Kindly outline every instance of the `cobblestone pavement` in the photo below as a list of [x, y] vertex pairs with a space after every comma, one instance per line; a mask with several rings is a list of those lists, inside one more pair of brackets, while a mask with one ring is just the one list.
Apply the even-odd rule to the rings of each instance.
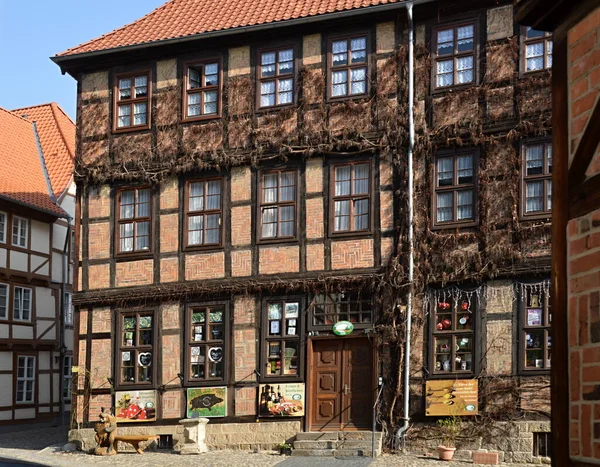
[[[49, 428], [32, 428], [21, 431], [1, 430], [0, 435], [0, 467], [4, 465], [2, 460], [9, 459], [31, 462], [43, 466], [69, 467], [100, 466], [135, 467], [165, 467], [173, 465], [179, 467], [197, 466], [210, 467], [268, 467], [276, 465], [280, 467], [390, 467], [394, 466], [411, 467], [463, 467], [474, 464], [470, 462], [442, 462], [437, 459], [411, 455], [384, 455], [376, 459], [364, 458], [345, 458], [341, 459], [306, 457], [283, 457], [270, 452], [253, 453], [242, 451], [214, 451], [198, 456], [182, 456], [177, 454], [164, 452], [147, 452], [142, 455], [126, 453], [105, 457], [91, 456], [80, 452], [72, 453], [61, 452], [60, 448], [66, 441], [66, 433], [64, 429], [47, 427]], [[525, 467], [525, 465], [507, 464], [513, 467]]]

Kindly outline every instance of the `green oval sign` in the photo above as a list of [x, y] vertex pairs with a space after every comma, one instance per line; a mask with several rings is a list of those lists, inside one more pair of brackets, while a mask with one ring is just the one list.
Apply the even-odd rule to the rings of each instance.
[[354, 329], [354, 324], [348, 321], [339, 321], [333, 325], [333, 330], [334, 334], [341, 336], [347, 335], [351, 333]]

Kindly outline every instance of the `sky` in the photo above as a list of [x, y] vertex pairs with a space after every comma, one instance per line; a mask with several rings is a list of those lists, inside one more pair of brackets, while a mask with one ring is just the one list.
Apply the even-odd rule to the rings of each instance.
[[104, 0], [100, 1], [82, 0], [0, 0], [0, 107], [10, 110], [50, 102], [57, 102], [74, 121], [76, 116], [76, 82], [70, 75], [62, 75], [60, 69], [49, 57], [74, 46], [109, 32], [141, 17], [155, 8], [166, 2], [166, 0]]

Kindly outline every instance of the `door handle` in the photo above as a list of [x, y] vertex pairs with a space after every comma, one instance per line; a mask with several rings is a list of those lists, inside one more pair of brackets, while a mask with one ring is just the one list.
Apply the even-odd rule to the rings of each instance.
[[350, 392], [347, 384], [344, 384], [344, 390], [343, 388], [344, 395], [348, 395], [349, 393]]

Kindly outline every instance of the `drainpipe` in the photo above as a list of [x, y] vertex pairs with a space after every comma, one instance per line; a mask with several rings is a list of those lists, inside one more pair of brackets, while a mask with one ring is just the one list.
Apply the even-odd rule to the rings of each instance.
[[404, 388], [403, 401], [403, 424], [398, 431], [396, 435], [397, 444], [403, 438], [409, 426], [409, 413], [410, 391], [409, 382], [411, 338], [412, 296], [413, 292], [412, 287], [414, 276], [413, 238], [413, 153], [415, 136], [414, 129], [414, 116], [413, 112], [414, 94], [414, 62], [413, 58], [414, 48], [413, 1], [406, 3], [408, 21], [409, 37], [408, 50], [408, 116], [409, 138], [408, 151], [407, 155], [408, 159], [408, 244], [409, 262], [408, 275], [409, 289], [407, 298], [406, 319], [406, 323], [405, 327], [406, 331], [404, 357], [404, 363], [403, 384]]
[[64, 382], [63, 373], [64, 375], [64, 354], [63, 349], [66, 349], [65, 340], [65, 332], [66, 328], [65, 324], [66, 308], [67, 304], [65, 299], [66, 291], [66, 286], [70, 272], [70, 263], [68, 259], [68, 249], [71, 237], [71, 223], [72, 219], [69, 215], [67, 218], [67, 231], [66, 233], [62, 256], [63, 261], [62, 270], [61, 299], [61, 310], [62, 310], [60, 322], [60, 362], [59, 366], [60, 370], [59, 388], [60, 406], [60, 412], [61, 426], [65, 423], [64, 419], [65, 405], [63, 396]]

